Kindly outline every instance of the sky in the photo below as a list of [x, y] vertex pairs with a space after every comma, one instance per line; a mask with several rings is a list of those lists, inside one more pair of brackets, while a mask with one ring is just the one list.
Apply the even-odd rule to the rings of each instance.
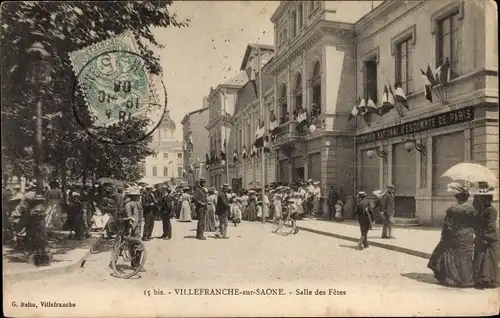
[[182, 140], [182, 128], [181, 121], [186, 113], [193, 111], [202, 107], [202, 99], [209, 94], [210, 87], [215, 87], [238, 74], [246, 47], [248, 43], [274, 44], [274, 36], [273, 25], [270, 18], [278, 6], [280, 1], [175, 1], [170, 10], [176, 13], [180, 19], [187, 18], [191, 20], [189, 27], [183, 28], [157, 28], [153, 30], [157, 42], [166, 46], [159, 53], [160, 58], [164, 73], [164, 81], [168, 96], [168, 108], [172, 119], [176, 124], [175, 139]]

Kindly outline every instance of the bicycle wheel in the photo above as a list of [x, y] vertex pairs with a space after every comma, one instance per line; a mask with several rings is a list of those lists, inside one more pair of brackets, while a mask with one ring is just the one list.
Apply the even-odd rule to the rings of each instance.
[[[116, 277], [124, 279], [127, 279], [137, 274], [143, 267], [145, 263], [146, 259], [146, 250], [144, 245], [142, 241], [136, 238], [130, 238], [123, 241], [117, 249], [113, 251], [112, 266], [113, 271]], [[134, 259], [135, 259], [136, 264], [132, 264]]]
[[291, 235], [289, 234], [295, 233], [295, 221], [294, 219], [290, 217], [286, 222], [284, 225], [283, 233], [286, 235]]

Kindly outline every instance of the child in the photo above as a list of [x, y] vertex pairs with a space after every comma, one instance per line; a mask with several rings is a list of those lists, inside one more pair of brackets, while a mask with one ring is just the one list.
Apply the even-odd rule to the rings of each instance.
[[262, 201], [258, 201], [257, 204], [257, 219], [261, 220], [263, 214], [261, 213], [263, 212], [262, 209]]
[[241, 222], [242, 215], [241, 208], [241, 198], [235, 198], [232, 205], [232, 219], [235, 227], [237, 224]]

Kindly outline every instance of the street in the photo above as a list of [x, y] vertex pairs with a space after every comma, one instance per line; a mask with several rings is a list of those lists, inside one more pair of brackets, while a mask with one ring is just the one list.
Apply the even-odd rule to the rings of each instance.
[[[104, 243], [99, 251], [89, 256], [83, 267], [74, 272], [30, 281], [4, 282], [5, 293], [4, 303], [5, 315], [16, 316], [22, 311], [23, 315], [76, 316], [142, 316], [151, 315], [188, 316], [210, 314], [218, 316], [239, 315], [310, 315], [326, 316], [339, 315], [380, 315], [393, 316], [413, 314], [426, 315], [454, 315], [493, 314], [498, 311], [498, 290], [452, 289], [435, 284], [431, 271], [425, 268], [428, 260], [375, 247], [371, 247], [362, 251], [357, 250], [354, 243], [302, 231], [296, 235], [284, 236], [271, 233], [271, 225], [245, 222], [236, 227], [231, 224], [228, 230], [229, 240], [216, 240], [213, 233], [206, 233], [207, 241], [194, 240], [196, 222], [182, 223], [173, 220], [173, 237], [171, 241], [155, 239], [146, 243], [148, 257], [142, 277], [123, 280], [112, 277], [108, 265], [110, 254], [108, 244]], [[189, 297], [189, 294], [202, 293], [194, 288], [238, 288], [240, 292], [253, 290], [253, 296], [214, 296], [208, 295]], [[74, 302], [75, 308], [42, 308], [41, 301], [56, 302]], [[161, 236], [161, 222], [156, 222], [154, 236]], [[33, 303], [35, 308], [20, 308], [20, 302]], [[259, 295], [269, 293], [279, 295]]]

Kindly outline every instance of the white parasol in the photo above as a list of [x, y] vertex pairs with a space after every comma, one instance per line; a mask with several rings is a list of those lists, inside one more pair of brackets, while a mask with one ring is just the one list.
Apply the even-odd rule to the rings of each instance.
[[467, 181], [471, 183], [482, 182], [486, 182], [491, 185], [496, 185], [498, 182], [498, 178], [496, 174], [488, 168], [479, 164], [469, 163], [460, 163], [449, 168], [441, 177], [447, 177], [455, 181]]

